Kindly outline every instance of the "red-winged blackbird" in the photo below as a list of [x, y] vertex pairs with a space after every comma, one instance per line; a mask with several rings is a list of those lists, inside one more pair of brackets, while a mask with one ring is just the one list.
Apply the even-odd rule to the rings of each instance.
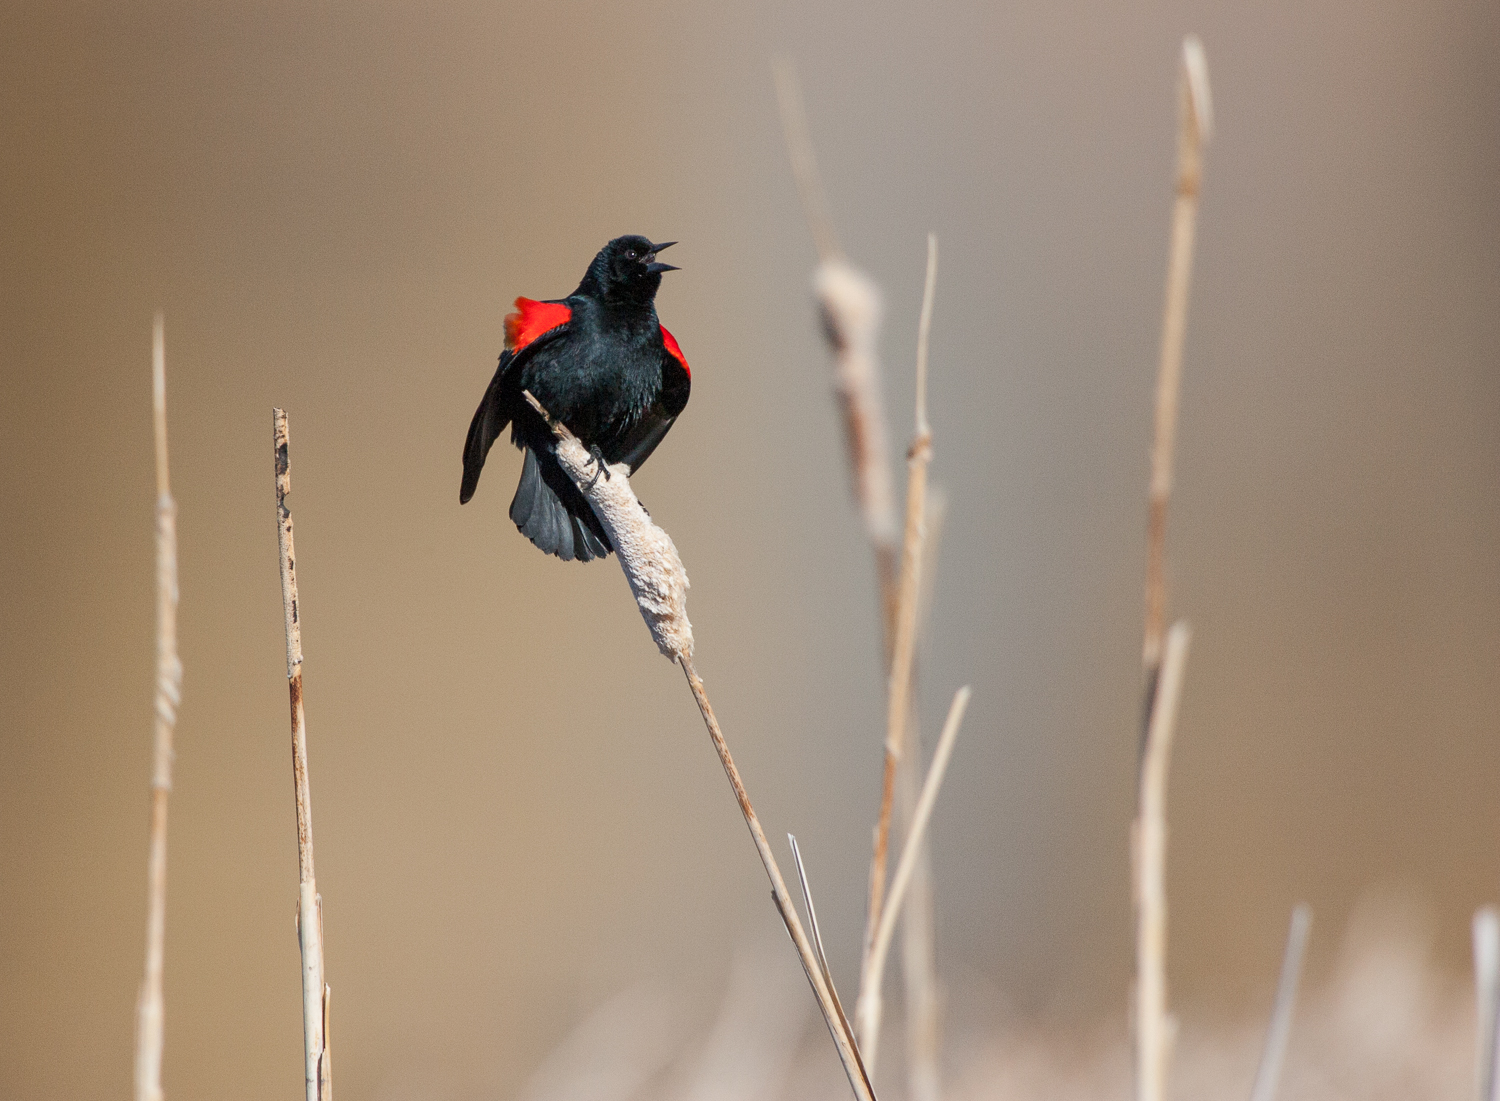
[[656, 253], [676, 242], [656, 244], [641, 235], [612, 239], [595, 257], [577, 289], [564, 300], [539, 301], [519, 297], [505, 321], [506, 347], [471, 423], [464, 449], [460, 503], [472, 498], [489, 448], [509, 422], [513, 443], [524, 451], [522, 474], [508, 514], [518, 527], [540, 550], [566, 560], [590, 561], [614, 550], [604, 529], [582, 493], [558, 463], [552, 431], [522, 396], [529, 390], [552, 416], [566, 425], [592, 453], [599, 473], [609, 476], [605, 464], [627, 463], [632, 475], [659, 444], [690, 398], [690, 371], [677, 342], [659, 322], [653, 303], [663, 272], [678, 269], [655, 259]]

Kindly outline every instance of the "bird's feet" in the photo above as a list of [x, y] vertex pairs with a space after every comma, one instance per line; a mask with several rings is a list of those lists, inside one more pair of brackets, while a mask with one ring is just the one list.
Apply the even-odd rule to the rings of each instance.
[[600, 447], [596, 444], [590, 447], [589, 451], [596, 468], [591, 478], [585, 487], [585, 492], [592, 492], [602, 475], [607, 481], [612, 477], [609, 467]]

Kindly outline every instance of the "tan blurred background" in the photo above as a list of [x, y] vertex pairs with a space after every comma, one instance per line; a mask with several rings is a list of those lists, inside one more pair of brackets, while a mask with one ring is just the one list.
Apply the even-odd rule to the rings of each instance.
[[325, 901], [338, 1091], [343, 1098], [511, 1098], [569, 1024], [613, 992], [647, 978], [713, 992], [739, 945], [784, 947], [764, 881], [681, 678], [652, 648], [616, 567], [546, 560], [506, 520], [516, 455], [498, 448], [474, 503], [457, 506], [460, 442], [495, 360], [510, 299], [565, 295], [605, 239], [628, 231], [681, 241], [658, 305], [696, 369], [692, 405], [635, 485], [687, 560], [701, 667], [771, 835], [795, 829], [812, 863], [839, 981], [852, 990], [881, 731], [871, 566], [848, 497], [828, 372], [807, 294], [813, 256], [781, 145], [767, 59], [786, 51], [799, 66], [839, 231], [886, 292], [888, 398], [904, 440], [925, 232], [943, 246], [933, 348], [934, 475], [952, 498], [924, 674], [929, 725], [961, 682], [975, 685], [971, 718], [935, 822], [940, 956], [957, 1027], [1002, 1007], [1041, 1022], [1119, 1016], [1130, 976], [1126, 829], [1132, 807], [1147, 440], [1169, 212], [1177, 42], [1194, 29], [1207, 46], [1220, 129], [1207, 160], [1170, 549], [1175, 608], [1196, 626], [1172, 790], [1172, 982], [1184, 1013], [1263, 1013], [1291, 903], [1307, 897], [1318, 911], [1312, 974], [1325, 970], [1350, 909], [1370, 887], [1398, 884], [1426, 901], [1444, 965], [1465, 968], [1470, 911], [1498, 896], [1500, 826], [1500, 17], [1491, 3], [1337, 4], [420, 5], [8, 4], [0, 44], [0, 420], [8, 463], [0, 499], [0, 1095], [22, 1099], [125, 1095], [141, 960], [152, 647], [149, 319], [165, 309], [186, 674], [170, 835], [166, 1086], [172, 1097], [291, 1097], [301, 1087], [293, 826], [270, 453], [271, 404], [290, 410], [319, 877]]

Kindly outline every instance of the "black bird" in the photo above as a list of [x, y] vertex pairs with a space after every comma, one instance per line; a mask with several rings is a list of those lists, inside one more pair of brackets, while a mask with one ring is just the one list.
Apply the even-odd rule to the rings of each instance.
[[685, 407], [690, 393], [690, 369], [676, 341], [657, 319], [654, 301], [663, 272], [679, 269], [656, 260], [656, 253], [676, 242], [655, 244], [643, 236], [623, 236], [610, 241], [594, 258], [577, 289], [565, 299], [544, 301], [516, 298], [516, 311], [505, 319], [506, 344], [495, 373], [473, 417], [464, 448], [460, 503], [472, 498], [490, 447], [509, 423], [514, 444], [524, 451], [522, 473], [508, 515], [540, 550], [566, 560], [588, 561], [613, 551], [608, 535], [585, 498], [556, 459], [554, 434], [522, 395], [528, 390], [554, 418], [566, 425], [592, 453], [599, 473], [608, 476], [606, 466], [626, 462], [632, 474], [645, 462]]

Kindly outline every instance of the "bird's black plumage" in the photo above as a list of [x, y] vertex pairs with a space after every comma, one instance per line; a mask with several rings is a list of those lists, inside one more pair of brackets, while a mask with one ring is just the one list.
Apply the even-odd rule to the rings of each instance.
[[661, 325], [653, 303], [664, 271], [676, 269], [654, 258], [666, 246], [637, 235], [612, 239], [596, 256], [576, 290], [566, 298], [541, 302], [517, 298], [518, 312], [507, 317], [507, 347], [471, 423], [464, 449], [460, 503], [472, 498], [490, 446], [509, 423], [513, 442], [524, 451], [522, 471], [509, 516], [537, 548], [566, 560], [586, 561], [607, 555], [613, 548], [600, 521], [556, 458], [554, 434], [523, 397], [527, 390], [606, 464], [626, 463], [632, 475], [652, 453], [688, 402], [691, 374], [675, 342]]

